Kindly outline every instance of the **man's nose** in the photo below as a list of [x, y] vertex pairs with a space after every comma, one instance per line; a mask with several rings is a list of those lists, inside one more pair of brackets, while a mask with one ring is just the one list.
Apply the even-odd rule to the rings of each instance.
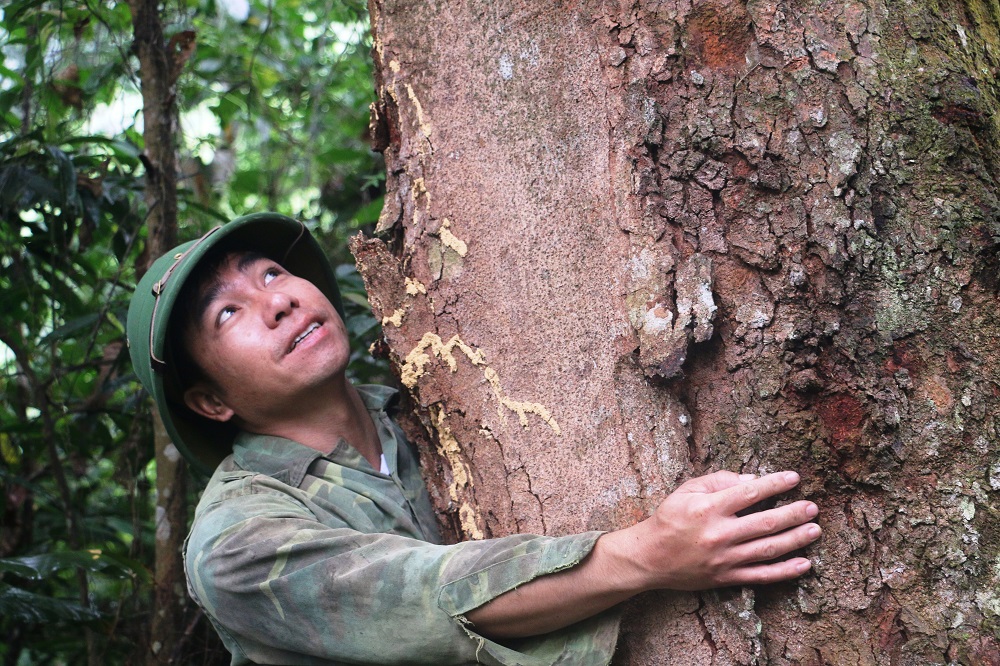
[[285, 316], [289, 315], [298, 305], [298, 301], [293, 296], [282, 291], [273, 291], [266, 294], [265, 301], [265, 309], [264, 316], [266, 324], [271, 328], [275, 328]]

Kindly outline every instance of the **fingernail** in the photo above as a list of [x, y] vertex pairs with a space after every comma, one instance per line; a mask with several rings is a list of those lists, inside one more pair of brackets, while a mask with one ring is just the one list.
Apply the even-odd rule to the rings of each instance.
[[816, 525], [810, 525], [807, 531], [807, 534], [809, 537], [814, 539], [819, 537], [821, 534], [821, 528]]
[[812, 518], [818, 515], [819, 510], [817, 505], [813, 504], [808, 504], [805, 511], [808, 518]]
[[811, 568], [811, 562], [808, 560], [804, 560], [796, 564], [796, 568], [799, 573], [804, 573]]
[[786, 482], [790, 484], [794, 484], [798, 483], [799, 479], [799, 475], [794, 472], [787, 472], [783, 475]]

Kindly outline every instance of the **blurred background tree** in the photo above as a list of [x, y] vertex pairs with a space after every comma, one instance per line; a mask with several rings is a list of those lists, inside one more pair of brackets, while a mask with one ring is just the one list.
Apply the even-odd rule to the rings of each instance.
[[[139, 664], [154, 651], [150, 639], [155, 473], [149, 404], [131, 371], [124, 342], [124, 321], [138, 266], [145, 265], [147, 205], [143, 196], [148, 163], [143, 152], [142, 104], [128, 3], [12, 1], [0, 9], [0, 363], [0, 488], [0, 658], [5, 666], [33, 664]], [[385, 367], [368, 359], [366, 348], [379, 334], [345, 244], [347, 236], [377, 221], [385, 182], [381, 157], [368, 148], [368, 106], [373, 97], [368, 24], [364, 2], [179, 0], [161, 5], [165, 41], [177, 67], [178, 239], [195, 238], [215, 224], [252, 211], [273, 210], [305, 220], [326, 245], [338, 268], [356, 351], [350, 371], [358, 381], [391, 381]], [[194, 608], [174, 630], [180, 639], [163, 663], [228, 663], [228, 658]]]

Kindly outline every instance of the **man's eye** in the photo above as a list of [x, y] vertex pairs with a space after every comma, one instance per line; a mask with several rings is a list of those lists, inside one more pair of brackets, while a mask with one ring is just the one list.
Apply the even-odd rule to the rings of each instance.
[[220, 311], [217, 322], [221, 325], [231, 317], [235, 312], [235, 307], [231, 306], [227, 306]]
[[276, 268], [270, 268], [265, 271], [263, 280], [265, 285], [269, 284], [269, 283], [279, 275], [280, 275], [280, 271]]

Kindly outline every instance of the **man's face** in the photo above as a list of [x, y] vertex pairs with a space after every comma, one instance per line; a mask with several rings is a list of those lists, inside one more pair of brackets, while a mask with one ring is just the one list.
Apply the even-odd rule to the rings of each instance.
[[287, 417], [291, 408], [304, 406], [326, 382], [342, 380], [350, 353], [346, 329], [336, 310], [323, 293], [312, 283], [289, 273], [273, 261], [256, 255], [234, 254], [223, 260], [216, 280], [202, 290], [195, 305], [195, 318], [185, 335], [185, 343], [192, 357], [210, 380], [195, 387], [196, 392], [209, 386], [223, 408], [213, 411], [211, 403], [191, 404], [190, 389], [184, 398], [194, 410], [216, 420], [227, 420], [234, 415], [247, 422]]

